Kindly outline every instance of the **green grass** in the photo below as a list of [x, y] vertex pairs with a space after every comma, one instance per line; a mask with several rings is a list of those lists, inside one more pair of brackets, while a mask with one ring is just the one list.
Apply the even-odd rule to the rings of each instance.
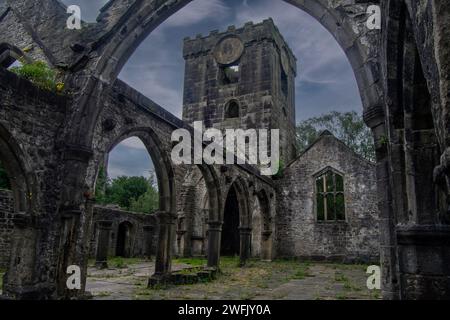
[[306, 278], [312, 276], [309, 272], [309, 268], [310, 264], [308, 263], [300, 263], [292, 278], [292, 279], [301, 280]]
[[105, 292], [100, 292], [94, 296], [98, 297], [107, 297], [111, 295], [111, 292], [103, 291]]
[[201, 266], [206, 265], [207, 261], [205, 258], [177, 258], [179, 259], [174, 259], [172, 263], [175, 264], [187, 264], [191, 266]]
[[137, 264], [142, 261], [142, 259], [136, 258], [132, 258], [114, 257], [109, 257], [108, 260], [108, 266], [114, 268], [120, 268], [118, 269], [126, 268], [131, 265], [136, 264]]
[[339, 293], [337, 294], [336, 294], [335, 298], [338, 300], [347, 300], [348, 298], [349, 297], [345, 294], [343, 293]]

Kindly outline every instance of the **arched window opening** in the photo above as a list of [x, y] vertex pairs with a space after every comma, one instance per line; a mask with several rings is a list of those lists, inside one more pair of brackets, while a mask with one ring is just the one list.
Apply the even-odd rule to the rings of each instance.
[[330, 169], [316, 177], [316, 209], [317, 221], [345, 221], [345, 209], [344, 186], [344, 177], [331, 169]]
[[132, 254], [132, 225], [129, 221], [125, 221], [121, 223], [120, 223], [118, 227], [117, 235], [116, 250], [116, 256], [121, 257], [127, 258], [131, 256]]
[[225, 119], [230, 119], [239, 118], [240, 114], [239, 109], [239, 105], [237, 101], [233, 100], [227, 104], [227, 105], [225, 109]]
[[156, 211], [159, 207], [159, 197], [158, 182], [153, 162], [142, 140], [136, 137], [132, 137], [124, 140], [112, 149], [107, 156], [104, 164], [100, 166], [97, 179], [96, 188], [96, 199], [98, 204], [105, 205], [114, 205], [123, 210], [141, 213], [151, 213]]
[[220, 68], [220, 75], [219, 79], [220, 79], [222, 85], [226, 85], [238, 83], [240, 79], [240, 67], [238, 63], [227, 66], [224, 66]]

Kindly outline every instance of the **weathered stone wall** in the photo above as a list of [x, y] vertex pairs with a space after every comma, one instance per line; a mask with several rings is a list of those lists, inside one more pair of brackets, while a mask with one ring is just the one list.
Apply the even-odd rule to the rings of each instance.
[[11, 237], [13, 230], [14, 226], [12, 220], [14, 212], [14, 206], [13, 195], [10, 190], [6, 190], [0, 189], [0, 268], [6, 268], [8, 264], [10, 254], [11, 244]]
[[[331, 135], [322, 135], [311, 147], [285, 169], [283, 173], [283, 178], [277, 181], [277, 212], [276, 221], [277, 253], [279, 257], [301, 257], [319, 259], [341, 260], [346, 262], [355, 261], [377, 261], [379, 254], [379, 243], [377, 191], [375, 168], [373, 164], [359, 157], [340, 141]], [[344, 188], [346, 221], [317, 221], [315, 205], [315, 175], [329, 166], [344, 175]]]
[[145, 254], [145, 235], [144, 226], [151, 226], [155, 229], [152, 230], [152, 249], [151, 253], [154, 254], [156, 251], [158, 236], [158, 226], [157, 219], [154, 215], [130, 212], [111, 207], [107, 207], [95, 206], [94, 208], [92, 232], [90, 242], [90, 249], [89, 251], [90, 257], [95, 257], [97, 245], [97, 233], [96, 223], [99, 221], [112, 221], [112, 226], [109, 243], [108, 256], [117, 256], [117, 246], [119, 225], [122, 223], [129, 223], [131, 229], [129, 243], [130, 241], [130, 253], [129, 257], [143, 257]]

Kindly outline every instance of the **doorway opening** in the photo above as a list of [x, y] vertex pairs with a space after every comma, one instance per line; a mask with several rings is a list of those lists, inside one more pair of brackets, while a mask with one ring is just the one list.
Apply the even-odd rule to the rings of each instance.
[[239, 255], [240, 251], [240, 243], [239, 226], [240, 218], [239, 205], [236, 191], [234, 186], [232, 186], [229, 191], [225, 205], [224, 216], [224, 222], [222, 227], [221, 244], [221, 255], [226, 256], [232, 256]]

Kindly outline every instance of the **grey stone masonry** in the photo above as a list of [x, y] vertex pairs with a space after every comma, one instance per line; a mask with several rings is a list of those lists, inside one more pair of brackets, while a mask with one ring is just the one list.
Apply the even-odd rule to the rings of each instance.
[[13, 231], [14, 226], [12, 221], [14, 212], [14, 205], [12, 192], [8, 190], [0, 189], [0, 268], [5, 268], [7, 267], [10, 254], [11, 242], [11, 235]]
[[[283, 177], [277, 181], [277, 216], [276, 220], [277, 240], [277, 252], [279, 257], [297, 257], [348, 262], [376, 262], [379, 258], [379, 241], [377, 189], [375, 166], [354, 153], [347, 146], [330, 134], [324, 134], [297, 159], [288, 165], [283, 173]], [[316, 188], [316, 176], [330, 168], [344, 177], [345, 221], [318, 221], [317, 217]]]

